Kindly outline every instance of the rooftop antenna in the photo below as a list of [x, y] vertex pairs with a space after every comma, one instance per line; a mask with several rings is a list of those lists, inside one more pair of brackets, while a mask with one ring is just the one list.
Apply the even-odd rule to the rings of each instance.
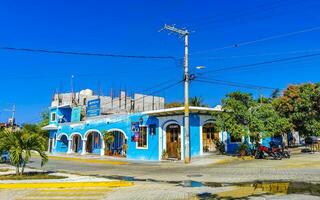
[[73, 84], [74, 79], [74, 75], [71, 75], [71, 83], [70, 81], [71, 88], [71, 107], [73, 105], [74, 101], [74, 82]]

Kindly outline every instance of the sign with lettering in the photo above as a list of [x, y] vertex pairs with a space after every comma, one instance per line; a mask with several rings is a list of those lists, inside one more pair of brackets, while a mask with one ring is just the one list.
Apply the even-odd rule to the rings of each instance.
[[100, 99], [94, 99], [96, 100], [92, 100], [88, 101], [86, 111], [86, 116], [88, 117], [92, 117], [99, 116], [100, 114]]
[[140, 129], [139, 122], [132, 122], [131, 125], [131, 131], [134, 133], [139, 133], [140, 131]]
[[81, 119], [81, 108], [83, 107], [80, 106], [72, 108], [71, 121], [72, 122], [79, 122]]

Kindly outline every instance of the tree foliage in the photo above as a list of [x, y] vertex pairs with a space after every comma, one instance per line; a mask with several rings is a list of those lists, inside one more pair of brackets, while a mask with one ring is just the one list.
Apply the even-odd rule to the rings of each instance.
[[169, 108], [180, 107], [184, 106], [184, 104], [180, 102], [170, 102], [172, 103], [167, 103], [165, 104], [165, 108]]
[[43, 166], [48, 160], [47, 156], [45, 152], [46, 148], [45, 143], [46, 145], [46, 140], [43, 136], [31, 131], [32, 129], [36, 130], [36, 128], [32, 126], [24, 127], [23, 126], [22, 130], [15, 131], [7, 130], [3, 130], [0, 134], [0, 153], [4, 152], [8, 152], [10, 157], [10, 161], [16, 168], [16, 175], [23, 175], [24, 171], [26, 165], [29, 161], [31, 157], [31, 151], [36, 151], [40, 155], [41, 159], [41, 166]]
[[203, 103], [203, 98], [201, 97], [195, 96], [190, 98], [189, 97], [189, 102], [190, 106], [205, 107], [206, 107], [208, 106]]
[[260, 133], [263, 133], [263, 136], [278, 135], [286, 133], [290, 130], [292, 126], [288, 119], [280, 115], [275, 109], [271, 101], [265, 98], [260, 98], [256, 101], [251, 94], [241, 92], [237, 91], [229, 94], [222, 100], [222, 104], [223, 112], [216, 114], [217, 123], [218, 129], [228, 131], [232, 135], [236, 137], [245, 136], [254, 136], [254, 138], [259, 138]]
[[303, 136], [316, 135], [320, 136], [320, 84], [307, 83], [306, 84], [296, 85], [291, 85], [283, 91], [283, 95], [277, 98], [273, 102], [274, 106], [281, 116], [288, 118], [293, 125], [295, 130], [300, 132], [298, 133]]

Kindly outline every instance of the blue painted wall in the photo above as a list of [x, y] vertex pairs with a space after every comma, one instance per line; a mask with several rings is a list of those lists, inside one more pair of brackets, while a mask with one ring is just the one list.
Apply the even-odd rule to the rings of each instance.
[[201, 156], [200, 155], [200, 149], [201, 151], [200, 142], [200, 119], [199, 115], [192, 114], [189, 116], [190, 130], [190, 149], [191, 157]]
[[[85, 134], [90, 130], [92, 131], [96, 130], [102, 133], [106, 130], [119, 130], [125, 133], [125, 137], [127, 138], [127, 143], [128, 147], [127, 152], [127, 159], [144, 160], [152, 160], [157, 161], [162, 154], [159, 150], [159, 140], [159, 120], [157, 117], [142, 115], [140, 113], [124, 116], [122, 116], [122, 120], [110, 123], [107, 123], [103, 121], [75, 123], [70, 123], [75, 125], [71, 127], [69, 123], [62, 123], [58, 124], [57, 121], [51, 122], [60, 126], [59, 130], [56, 133], [57, 136], [63, 133], [68, 134], [68, 139], [72, 139], [70, 136], [71, 134], [76, 132], [80, 134], [82, 138], [85, 138]], [[200, 116], [196, 114], [190, 114], [190, 138], [191, 156], [193, 157], [200, 156], [200, 152], [202, 147], [200, 147]], [[147, 126], [147, 148], [137, 148], [137, 142], [131, 140], [134, 134], [131, 130], [131, 122], [142, 122], [142, 126]], [[55, 112], [59, 115], [63, 115], [69, 120], [71, 120], [71, 109], [59, 108], [54, 108], [49, 111]], [[62, 141], [58, 141], [54, 152], [59, 152], [63, 153], [67, 152], [67, 147]], [[102, 137], [98, 144], [92, 149], [92, 153], [96, 154], [100, 154], [102, 142], [103, 142]], [[150, 125], [155, 125], [156, 127], [155, 134], [151, 135], [150, 132]], [[54, 137], [55, 133], [53, 130], [49, 137]], [[80, 149], [82, 146], [80, 144]]]

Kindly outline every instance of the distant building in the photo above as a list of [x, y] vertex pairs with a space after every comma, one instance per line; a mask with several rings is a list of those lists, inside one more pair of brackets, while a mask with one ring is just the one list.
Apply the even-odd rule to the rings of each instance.
[[19, 125], [15, 123], [15, 119], [14, 118], [10, 118], [9, 117], [8, 122], [0, 122], [0, 131], [1, 129], [14, 130], [20, 130], [20, 126]]
[[55, 94], [51, 103], [51, 107], [68, 105], [73, 106], [81, 106], [83, 113], [85, 113], [87, 107], [87, 103], [92, 100], [100, 99], [100, 113], [103, 115], [125, 113], [141, 112], [146, 111], [162, 109], [164, 108], [165, 100], [163, 97], [146, 95], [142, 94], [135, 94], [131, 97], [124, 91], [120, 91], [119, 95], [115, 97], [111, 96], [100, 96], [96, 94], [90, 89], [85, 89], [75, 93], [69, 93]]

